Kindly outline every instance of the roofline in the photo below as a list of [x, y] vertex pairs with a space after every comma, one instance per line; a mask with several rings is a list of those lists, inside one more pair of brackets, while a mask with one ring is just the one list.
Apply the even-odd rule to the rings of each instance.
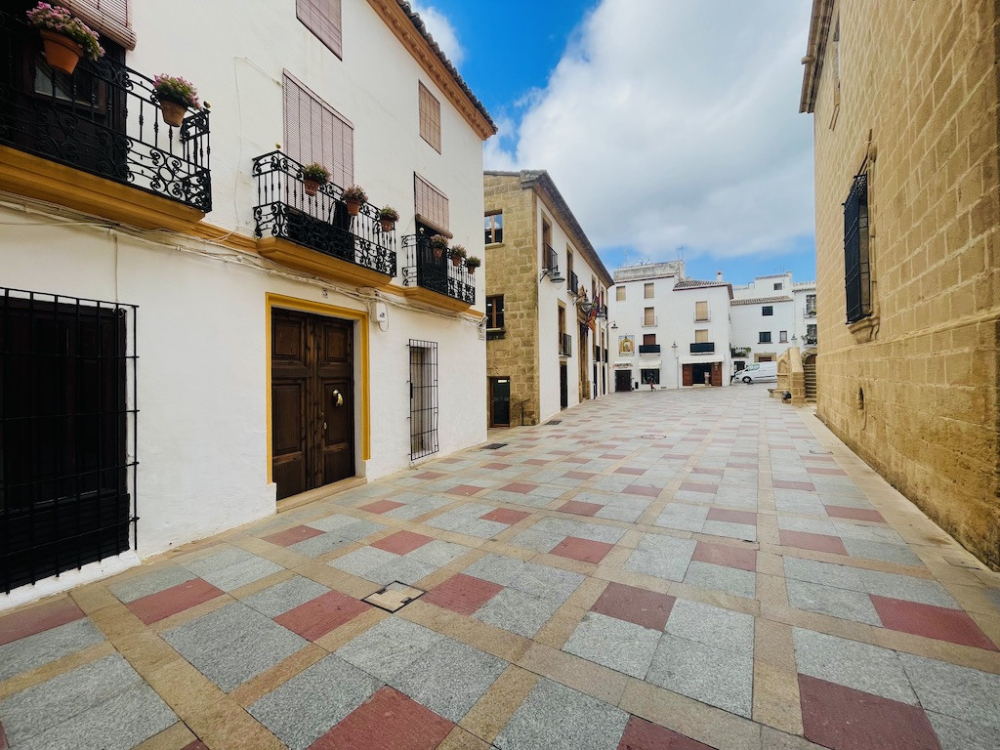
[[[676, 292], [709, 288], [726, 287], [728, 290], [728, 295], [731, 302], [733, 299], [733, 286], [731, 282], [715, 282], [705, 281], [707, 282], [686, 286], [674, 286], [671, 291]], [[690, 282], [691, 280], [684, 280]]]
[[835, 0], [813, 0], [812, 11], [806, 54], [801, 61], [804, 66], [803, 78], [800, 99], [800, 113], [813, 113], [820, 77], [822, 70], [833, 7]]
[[413, 11], [406, 0], [368, 0], [369, 4], [388, 26], [403, 46], [430, 77], [435, 84], [484, 141], [497, 133], [497, 127], [483, 104], [475, 95], [427, 30], [419, 15]]

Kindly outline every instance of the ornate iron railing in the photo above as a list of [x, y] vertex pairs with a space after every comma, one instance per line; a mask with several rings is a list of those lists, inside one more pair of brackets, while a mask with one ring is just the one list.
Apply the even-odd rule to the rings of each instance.
[[715, 343], [713, 342], [690, 343], [690, 353], [693, 354], [714, 353], [715, 349]]
[[112, 52], [95, 62], [82, 58], [71, 76], [54, 70], [45, 61], [38, 32], [21, 17], [0, 12], [0, 50], [4, 50], [0, 64], [0, 143], [101, 177], [148, 191], [206, 212], [212, 209], [209, 132], [209, 113], [207, 109], [189, 114], [177, 129], [162, 122], [151, 79], [112, 59]]
[[253, 159], [253, 169], [257, 190], [257, 204], [254, 208], [257, 238], [267, 235], [283, 238], [335, 258], [393, 277], [397, 271], [397, 262], [395, 230], [383, 231], [377, 207], [369, 203], [363, 203], [357, 216], [351, 216], [342, 197], [344, 188], [329, 182], [319, 187], [315, 196], [307, 195], [302, 175], [303, 165], [280, 151], [273, 151]]
[[575, 296], [578, 294], [580, 287], [578, 275], [574, 272], [570, 272], [567, 278], [567, 290]]
[[555, 250], [550, 245], [546, 244], [544, 246], [543, 256], [545, 264], [545, 269], [549, 271], [551, 275], [555, 275], [558, 271], [558, 256]]
[[403, 286], [418, 286], [469, 304], [475, 304], [475, 287], [473, 275], [468, 269], [464, 258], [455, 266], [451, 250], [438, 252], [430, 245], [430, 237], [422, 235], [408, 235], [403, 237], [403, 246], [406, 253], [406, 265], [403, 269]]
[[731, 357], [748, 357], [751, 352], [751, 347], [731, 347]]
[[572, 338], [571, 334], [563, 333], [560, 336], [559, 345], [560, 343], [559, 356], [568, 358], [572, 356]]

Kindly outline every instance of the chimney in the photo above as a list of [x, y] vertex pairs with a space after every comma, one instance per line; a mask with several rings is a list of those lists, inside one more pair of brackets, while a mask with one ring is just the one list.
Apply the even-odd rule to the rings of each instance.
[[717, 271], [716, 279], [718, 283], [723, 281], [723, 275], [722, 271]]

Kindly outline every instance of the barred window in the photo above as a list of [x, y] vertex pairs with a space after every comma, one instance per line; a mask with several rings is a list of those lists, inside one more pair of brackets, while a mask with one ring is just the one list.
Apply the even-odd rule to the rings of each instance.
[[844, 204], [845, 247], [845, 283], [847, 323], [854, 323], [871, 314], [871, 293], [869, 247], [868, 182], [866, 172], [855, 177], [851, 190]]
[[440, 103], [422, 83], [418, 83], [419, 91], [419, 121], [420, 137], [440, 153], [442, 149]]
[[325, 45], [340, 58], [343, 58], [341, 17], [342, 15], [341, 0], [296, 0], [296, 10], [297, 18]]

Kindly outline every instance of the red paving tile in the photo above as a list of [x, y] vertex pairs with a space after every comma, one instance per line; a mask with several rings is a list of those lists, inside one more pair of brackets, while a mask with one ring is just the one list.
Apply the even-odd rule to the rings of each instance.
[[310, 746], [310, 750], [434, 750], [454, 728], [452, 723], [390, 687], [383, 687], [364, 703]]
[[427, 536], [403, 530], [391, 535], [371, 544], [370, 546], [386, 551], [401, 555], [404, 555], [423, 546], [434, 539]]
[[580, 464], [584, 464], [589, 462], [589, 459], [582, 458], [578, 457], [568, 457], [562, 460], [564, 462]]
[[847, 556], [847, 552], [840, 538], [830, 535], [784, 530], [779, 530], [779, 539], [782, 546], [792, 547]]
[[501, 488], [502, 491], [512, 492], [524, 494], [528, 494], [537, 488], [538, 485], [529, 483], [514, 482], [516, 483], [511, 483]]
[[431, 480], [436, 479], [447, 475], [444, 473], [431, 471], [427, 471], [420, 474], [416, 475], [416, 478], [426, 480]]
[[572, 514], [586, 516], [593, 516], [604, 507], [598, 504], [580, 501], [568, 501], [558, 508], [559, 511]]
[[713, 750], [709, 746], [665, 728], [651, 723], [636, 716], [631, 716], [618, 746], [618, 750]]
[[627, 454], [606, 453], [599, 456], [604, 459], [619, 460], [625, 458]]
[[718, 490], [718, 485], [714, 484], [691, 482], [683, 482], [679, 489], [684, 491], [699, 492], [715, 494]]
[[634, 484], [627, 487], [623, 490], [624, 493], [648, 497], [657, 497], [659, 494], [662, 488], [643, 485], [636, 485]]
[[557, 450], [549, 451], [550, 454], [555, 455], [560, 455], [567, 456], [572, 455], [575, 451]]
[[637, 624], [660, 632], [665, 626], [675, 601], [675, 597], [613, 582], [607, 587], [592, 607], [592, 611]]
[[877, 522], [885, 522], [885, 520], [878, 511], [863, 509], [828, 505], [824, 507], [828, 516], [833, 517], [857, 520]]
[[138, 618], [148, 625], [179, 612], [201, 604], [225, 593], [200, 578], [197, 578], [130, 602], [126, 605]]
[[616, 475], [617, 474], [640, 476], [644, 474], [646, 470], [641, 468], [625, 467], [621, 467], [615, 470]]
[[550, 462], [542, 459], [528, 459], [523, 463], [533, 465], [539, 465], [539, 466], [548, 464]]
[[[194, 741], [185, 746], [182, 750], [208, 750], [207, 746], [199, 740], [194, 740]], [[0, 748], [2, 748], [1, 744]]]
[[594, 475], [594, 473], [571, 470], [562, 475], [563, 477], [575, 479], [580, 480], [587, 480], [591, 479]]
[[965, 611], [957, 610], [874, 595], [869, 595], [884, 626], [890, 629], [944, 641], [995, 651], [999, 650]]
[[422, 597], [420, 601], [427, 602], [466, 615], [472, 614], [503, 589], [500, 585], [463, 574], [457, 574], [440, 584]]
[[597, 564], [614, 548], [613, 544], [605, 543], [568, 536], [551, 550], [552, 554], [584, 562]]
[[455, 494], [465, 496], [472, 496], [479, 492], [483, 491], [483, 487], [461, 484], [445, 491], [450, 494]]
[[510, 525], [514, 524], [531, 515], [529, 512], [518, 511], [502, 508], [498, 508], [479, 517], [483, 520], [493, 521]]
[[280, 532], [263, 537], [263, 540], [283, 547], [287, 547], [310, 538], [323, 534], [324, 532], [305, 525], [300, 525]]
[[504, 463], [496, 462], [491, 463], [487, 464], [483, 467], [491, 470], [504, 470], [510, 468], [510, 465]]
[[730, 510], [718, 508], [711, 508], [708, 513], [707, 519], [710, 520], [743, 524], [756, 525], [757, 520], [756, 513], [747, 511]]
[[751, 549], [743, 549], [728, 545], [716, 544], [699, 541], [692, 556], [692, 560], [702, 562], [716, 564], [754, 572], [756, 568], [756, 551]]
[[403, 506], [403, 504], [387, 500], [379, 500], [379, 501], [360, 507], [361, 510], [363, 510], [374, 513], [382, 514]]
[[83, 618], [84, 613], [71, 598], [65, 597], [56, 601], [0, 617], [0, 646], [68, 623]]
[[371, 608], [365, 603], [336, 591], [331, 591], [274, 618], [277, 623], [308, 640], [314, 641]]
[[804, 734], [807, 739], [834, 750], [941, 750], [930, 722], [921, 708], [905, 704], [800, 674], [798, 675]]
[[792, 489], [806, 491], [815, 491], [815, 486], [810, 482], [793, 481], [783, 480], [773, 480], [772, 484], [774, 488], [785, 489]]

